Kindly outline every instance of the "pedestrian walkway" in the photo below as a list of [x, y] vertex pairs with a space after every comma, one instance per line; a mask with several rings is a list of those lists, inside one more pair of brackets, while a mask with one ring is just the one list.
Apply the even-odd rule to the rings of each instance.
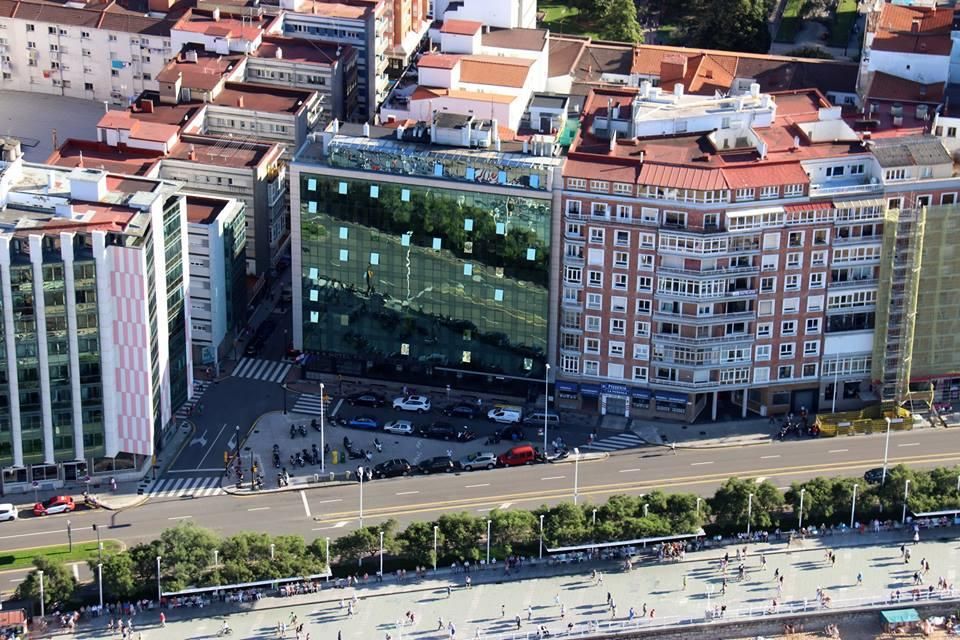
[[235, 377], [249, 378], [278, 383], [282, 383], [293, 364], [287, 361], [274, 361], [249, 358], [243, 358], [238, 362], [231, 375]]
[[[320, 415], [323, 402], [320, 395], [310, 394], [301, 394], [297, 399], [293, 406], [292, 412], [297, 413], [311, 415]], [[325, 411], [329, 414], [329, 407], [325, 407]]]
[[199, 402], [205, 392], [212, 384], [210, 380], [194, 380], [194, 393], [193, 397], [181, 406], [175, 414], [178, 420], [183, 420], [190, 416], [194, 408]]
[[642, 446], [647, 443], [633, 432], [625, 432], [613, 436], [596, 440], [589, 444], [584, 445], [580, 448], [589, 450], [602, 451], [615, 451]]
[[150, 497], [180, 497], [184, 496], [203, 497], [218, 495], [225, 495], [226, 493], [220, 486], [220, 477], [200, 477], [178, 478], [174, 476], [167, 476], [154, 481], [144, 492]]

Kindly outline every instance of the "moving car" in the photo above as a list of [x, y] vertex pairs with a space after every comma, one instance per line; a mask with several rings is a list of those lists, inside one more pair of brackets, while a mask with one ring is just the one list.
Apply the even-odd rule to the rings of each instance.
[[246, 356], [251, 357], [258, 355], [265, 343], [265, 339], [255, 335], [247, 344], [244, 352]]
[[383, 431], [397, 435], [413, 435], [414, 429], [411, 422], [404, 420], [392, 420], [385, 423], [383, 427]]
[[873, 468], [864, 473], [864, 479], [867, 483], [872, 484], [880, 484], [883, 479], [883, 468]]
[[493, 469], [497, 463], [497, 455], [491, 452], [478, 452], [462, 458], [459, 462], [459, 466], [466, 471], [472, 471], [476, 469]]
[[418, 471], [423, 474], [440, 473], [449, 473], [455, 471], [456, 467], [456, 463], [448, 456], [437, 456], [422, 461], [417, 467]]
[[466, 419], [475, 419], [479, 417], [481, 412], [479, 407], [474, 404], [462, 403], [458, 403], [447, 406], [443, 410], [443, 415]]
[[536, 460], [536, 452], [532, 446], [528, 445], [520, 445], [511, 448], [497, 458], [498, 464], [505, 466], [517, 466], [529, 464], [533, 464]]
[[541, 410], [529, 413], [523, 418], [522, 423], [533, 426], [541, 427], [546, 423], [551, 428], [559, 427], [560, 423], [559, 415], [551, 412], [547, 413]]
[[515, 424], [520, 422], [522, 417], [522, 413], [520, 410], [511, 408], [496, 408], [490, 410], [487, 415], [488, 419], [501, 424]]
[[497, 430], [494, 435], [496, 439], [501, 440], [521, 441], [520, 440], [525, 440], [523, 428], [519, 425], [510, 425]]
[[409, 475], [412, 469], [410, 463], [405, 459], [397, 458], [399, 459], [391, 459], [379, 464], [375, 465], [372, 472], [375, 478], [388, 478]]
[[354, 428], [376, 430], [380, 429], [380, 424], [378, 420], [371, 416], [362, 416], [355, 416], [348, 419], [346, 426]]
[[39, 502], [34, 505], [33, 511], [36, 516], [50, 515], [74, 511], [76, 506], [71, 496], [55, 496], [42, 503]]
[[425, 413], [430, 411], [431, 407], [431, 403], [429, 398], [425, 396], [412, 395], [394, 399], [392, 405], [394, 409], [409, 411], [414, 411], [418, 413]]
[[457, 428], [449, 422], [435, 422], [418, 430], [417, 435], [428, 438], [448, 441], [455, 440], [461, 442], [466, 442], [475, 439], [477, 435], [465, 427]]
[[17, 520], [19, 515], [18, 511], [14, 505], [10, 503], [0, 504], [0, 521]]
[[346, 396], [347, 402], [352, 406], [381, 407], [385, 406], [386, 402], [386, 398], [382, 395], [368, 390], [359, 392]]

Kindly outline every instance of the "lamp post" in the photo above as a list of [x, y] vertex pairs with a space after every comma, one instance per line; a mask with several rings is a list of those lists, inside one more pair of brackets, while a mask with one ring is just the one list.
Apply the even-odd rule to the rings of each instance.
[[363, 483], [364, 469], [361, 465], [359, 468], [358, 466], [359, 484], [359, 524], [362, 529], [363, 526]]
[[858, 487], [858, 483], [853, 484], [853, 492], [851, 513], [850, 524], [851, 530], [854, 526], [857, 493]]
[[72, 525], [69, 519], [66, 522], [66, 531], [68, 539], [68, 548], [69, 552], [72, 552]]
[[239, 433], [240, 429], [239, 425], [235, 425], [235, 456], [238, 460], [240, 456], [240, 437]]
[[270, 547], [270, 555], [271, 561], [275, 560], [275, 544], [271, 542]]
[[805, 488], [801, 488], [800, 495], [800, 500], [798, 522], [798, 530], [802, 530], [803, 514], [804, 499], [805, 493]]
[[885, 416], [886, 426], [885, 446], [882, 472], [881, 487], [885, 484], [886, 475], [887, 475], [888, 458], [891, 424], [891, 418]]
[[578, 483], [579, 469], [580, 453], [578, 448], [574, 448], [575, 462], [574, 488], [573, 499], [575, 506], [578, 502]]
[[326, 580], [328, 581], [331, 573], [330, 562], [330, 538], [329, 536], [325, 538], [325, 555], [326, 571], [327, 575]]
[[904, 496], [903, 501], [902, 520], [902, 524], [905, 523], [907, 508], [907, 503], [909, 492], [910, 481], [908, 478], [905, 482]]
[[592, 527], [596, 527], [596, 521], [597, 509], [595, 508], [593, 509], [592, 510]]
[[748, 505], [747, 524], [746, 531], [747, 539], [749, 540], [750, 533], [751, 529], [752, 509], [752, 503], [753, 493], [749, 493], [748, 498]]
[[381, 529], [379, 532], [379, 543], [380, 547], [379, 550], [379, 575], [382, 580], [384, 575], [383, 570], [384, 540], [384, 533]]
[[102, 572], [102, 563], [97, 563], [98, 582], [99, 602], [99, 606], [102, 611], [103, 605], [103, 595]]
[[99, 529], [98, 524], [94, 523], [92, 526], [93, 531], [97, 534], [98, 556], [98, 562], [102, 563], [102, 545], [100, 533]]
[[44, 590], [44, 570], [38, 570], [37, 572], [39, 579], [40, 601], [40, 613], [41, 619], [45, 617]]
[[832, 402], [831, 413], [836, 413], [836, 401], [838, 393], [838, 378], [840, 366], [840, 357], [838, 356], [834, 363], [834, 367], [835, 371], [834, 374], [833, 393]]
[[542, 560], [543, 556], [544, 529], [544, 514], [540, 514], [539, 519], [540, 528], [539, 543], [539, 559]]
[[[214, 569], [215, 573], [217, 572], [219, 563], [218, 561], [219, 551], [218, 549], [213, 549], [214, 561]], [[217, 580], [219, 585], [219, 575], [217, 575]]]
[[487, 525], [486, 548], [486, 563], [488, 567], [490, 565], [491, 545], [491, 530], [492, 520], [487, 518]]
[[161, 579], [161, 556], [158, 555], [156, 558], [157, 570], [157, 579], [158, 601], [158, 606], [160, 606], [162, 600]]
[[321, 473], [325, 473], [325, 406], [325, 387], [324, 383], [320, 383], [320, 390], [321, 399], [320, 412], [320, 436], [321, 444], [320, 442], [321, 460]]
[[644, 517], [647, 517], [648, 515], [648, 511], [649, 505], [648, 503], [644, 503], [643, 508], [644, 513]]
[[436, 574], [437, 569], [438, 557], [438, 533], [439, 527], [436, 525], [434, 525], [433, 530], [433, 569]]
[[548, 429], [548, 418], [549, 396], [549, 377], [550, 365], [548, 362], [545, 366], [545, 373], [544, 382], [545, 386], [544, 411], [544, 426], [543, 431], [544, 435], [543, 446], [543, 452], [546, 456], [548, 449], [547, 450], [548, 437], [547, 433]]
[[700, 515], [700, 507], [702, 499], [703, 498], [697, 497], [696, 500], [696, 514], [698, 518]]

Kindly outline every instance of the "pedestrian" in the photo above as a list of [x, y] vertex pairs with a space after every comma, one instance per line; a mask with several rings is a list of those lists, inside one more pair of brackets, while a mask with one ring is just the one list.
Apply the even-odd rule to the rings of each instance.
[[611, 592], [608, 592], [607, 595], [606, 602], [609, 607], [612, 601], [612, 596]]
[[565, 618], [565, 605], [561, 605], [560, 614], [561, 619]]
[[685, 574], [682, 579], [682, 590], [685, 591], [687, 587], [687, 577]]
[[859, 572], [857, 576], [857, 586], [862, 586], [863, 580], [863, 576], [862, 572]]
[[505, 604], [501, 604], [501, 612], [500, 617], [505, 617]]
[[521, 619], [519, 615], [516, 615], [515, 620], [516, 629], [519, 630], [521, 627]]
[[603, 585], [603, 576], [602, 572], [598, 571], [597, 575], [598, 577], [598, 585]]
[[555, 604], [556, 606], [560, 606], [561, 602], [560, 595], [561, 594], [557, 593], [554, 598]]
[[472, 578], [468, 575], [465, 579], [465, 584], [467, 589], [470, 589], [472, 586]]
[[761, 553], [760, 559], [761, 563], [761, 570], [765, 570], [766, 569], [767, 561], [765, 555], [766, 554]]
[[160, 624], [162, 628], [165, 628], [166, 624], [166, 618], [165, 613], [161, 611], [160, 614]]
[[527, 620], [531, 622], [532, 618], [533, 610], [531, 605], [528, 605], [527, 610]]
[[642, 612], [641, 617], [646, 617], [648, 609], [647, 608], [647, 604], [644, 602], [642, 606]]
[[446, 594], [447, 598], [450, 598], [451, 596], [451, 587], [452, 586], [448, 585], [446, 587]]
[[438, 624], [437, 631], [441, 631], [444, 627], [444, 623], [442, 617], [438, 617]]
[[723, 578], [721, 590], [721, 595], [725, 595], [726, 594], [727, 586], [727, 579]]

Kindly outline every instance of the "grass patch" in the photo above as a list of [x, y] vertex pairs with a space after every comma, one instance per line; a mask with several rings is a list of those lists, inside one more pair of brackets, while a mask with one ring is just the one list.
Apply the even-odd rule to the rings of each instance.
[[[67, 544], [21, 549], [8, 552], [0, 552], [0, 571], [4, 571], [28, 568], [33, 566], [32, 562], [35, 557], [43, 556], [60, 563], [84, 562], [98, 557], [97, 542], [74, 543], [72, 553]], [[114, 554], [122, 550], [121, 542], [114, 540], [103, 540], [104, 555]]]
[[557, 33], [589, 36], [593, 38], [598, 37], [588, 16], [582, 13], [579, 8], [560, 3], [541, 3], [538, 8], [543, 14], [542, 25]]
[[804, 2], [803, 0], [787, 0], [778, 29], [775, 41], [782, 43], [793, 43], [801, 27], [802, 23], [800, 15]]
[[830, 35], [829, 42], [830, 46], [839, 47], [846, 47], [849, 41], [851, 30], [858, 16], [857, 8], [858, 4], [857, 0], [839, 0], [830, 29]]

